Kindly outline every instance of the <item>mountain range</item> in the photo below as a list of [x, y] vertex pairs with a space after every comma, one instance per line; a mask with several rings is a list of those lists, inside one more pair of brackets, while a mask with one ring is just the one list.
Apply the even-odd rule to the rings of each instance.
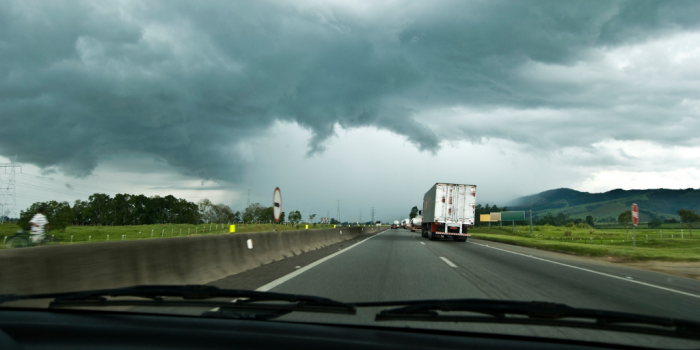
[[586, 216], [593, 216], [597, 222], [616, 221], [619, 214], [626, 210], [630, 210], [634, 202], [640, 207], [640, 222], [647, 222], [655, 218], [664, 219], [679, 219], [678, 210], [687, 208], [700, 214], [700, 189], [662, 189], [628, 190], [617, 189], [602, 193], [596, 193], [582, 192], [567, 188], [560, 188], [542, 192], [537, 194], [521, 197], [515, 200], [508, 206], [508, 210], [519, 210], [532, 211], [534, 217], [541, 217], [549, 212], [555, 216], [562, 213], [571, 217], [585, 219]]

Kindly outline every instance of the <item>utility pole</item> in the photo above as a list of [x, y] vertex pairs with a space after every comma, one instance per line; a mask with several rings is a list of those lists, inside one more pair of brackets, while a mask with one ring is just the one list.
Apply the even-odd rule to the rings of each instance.
[[533, 232], [532, 223], [533, 225], [532, 221], [533, 223], [532, 219], [533, 221], [532, 216], [532, 211], [530, 208], [530, 232], [531, 236]]
[[4, 163], [0, 164], [0, 168], [2, 171], [2, 175], [8, 175], [8, 179], [4, 182], [0, 181], [0, 223], [4, 223], [4, 217], [6, 216], [10, 217], [11, 214], [16, 215], [16, 184], [15, 180], [16, 170], [18, 168], [21, 174], [21, 165], [16, 163], [16, 155], [15, 160], [11, 163]]
[[250, 207], [250, 189], [247, 189], [247, 204], [246, 208]]
[[359, 221], [357, 222], [362, 223], [362, 211], [360, 208], [359, 213]]
[[374, 223], [375, 221], [375, 209], [376, 208], [372, 207], [371, 212], [371, 223]]
[[340, 205], [339, 207], [340, 200], [337, 200], [337, 211], [336, 220], [337, 220], [339, 224], [340, 222]]

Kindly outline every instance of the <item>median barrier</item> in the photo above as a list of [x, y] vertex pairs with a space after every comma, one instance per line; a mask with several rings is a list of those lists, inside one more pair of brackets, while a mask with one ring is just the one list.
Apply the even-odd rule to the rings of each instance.
[[[353, 238], [361, 234], [376, 233], [386, 229], [381, 227], [346, 227], [330, 229], [227, 234], [193, 237], [176, 237], [170, 238], [38, 247], [0, 250], [0, 294], [28, 294], [114, 288], [145, 284], [202, 284], [266, 264]], [[247, 242], [250, 238], [253, 242], [253, 248], [249, 250]]]

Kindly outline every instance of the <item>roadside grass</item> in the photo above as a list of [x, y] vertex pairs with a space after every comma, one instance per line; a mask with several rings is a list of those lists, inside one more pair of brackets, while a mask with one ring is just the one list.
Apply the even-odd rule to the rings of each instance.
[[[229, 233], [229, 226], [225, 224], [202, 224], [198, 225], [176, 224], [154, 225], [116, 226], [69, 226], [63, 231], [50, 231], [48, 235], [53, 235], [57, 244], [70, 244], [143, 239], [160, 239], [164, 238], [224, 234]], [[272, 231], [274, 228], [278, 231], [305, 230], [305, 224], [293, 225], [279, 225], [265, 224], [236, 224], [235, 233], [246, 233]], [[1, 224], [0, 229], [0, 239], [4, 241], [20, 229], [16, 224]], [[309, 230], [333, 228], [333, 225], [323, 224], [309, 224]], [[5, 249], [4, 244], [1, 244], [0, 249]]]
[[[530, 235], [529, 227], [517, 226], [514, 228], [475, 228], [469, 231], [475, 238], [554, 251], [567, 252], [581, 255], [601, 257], [607, 256], [632, 260], [696, 261], [700, 261], [700, 237], [690, 238], [686, 231], [681, 239], [680, 229], [677, 233], [666, 232], [660, 235], [658, 230], [641, 229], [637, 230], [636, 251], [633, 247], [631, 229], [629, 239], [625, 230], [614, 230], [574, 229], [566, 227], [551, 227], [541, 226]], [[571, 234], [566, 235], [567, 231]]]

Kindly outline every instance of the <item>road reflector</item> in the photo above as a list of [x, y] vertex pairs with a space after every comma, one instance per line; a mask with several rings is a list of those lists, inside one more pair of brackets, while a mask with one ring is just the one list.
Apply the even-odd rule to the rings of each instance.
[[247, 248], [249, 249], [253, 249], [253, 243], [252, 239], [248, 239], [247, 242]]

